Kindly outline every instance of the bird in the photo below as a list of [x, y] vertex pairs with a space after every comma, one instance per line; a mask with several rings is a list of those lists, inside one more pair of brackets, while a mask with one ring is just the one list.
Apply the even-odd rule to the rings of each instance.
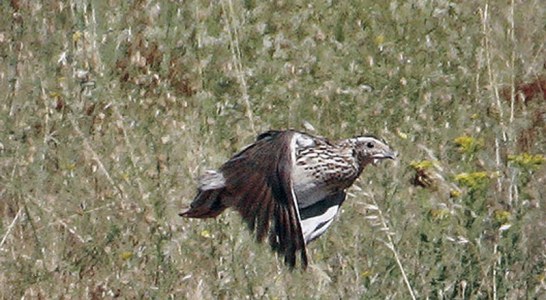
[[366, 166], [384, 159], [395, 160], [397, 154], [383, 141], [371, 135], [366, 135], [335, 141], [294, 130], [271, 130], [258, 135], [256, 141], [236, 154], [217, 170], [208, 170], [199, 178], [197, 194], [186, 211], [178, 215], [188, 218], [215, 218], [228, 208], [236, 210], [254, 234], [258, 242], [263, 242], [266, 237], [273, 251], [284, 257], [284, 263], [292, 269], [296, 266], [298, 251], [300, 255], [300, 264], [303, 269], [307, 269], [308, 261], [306, 246], [324, 233], [332, 223], [347, 195], [346, 191], [361, 174]]

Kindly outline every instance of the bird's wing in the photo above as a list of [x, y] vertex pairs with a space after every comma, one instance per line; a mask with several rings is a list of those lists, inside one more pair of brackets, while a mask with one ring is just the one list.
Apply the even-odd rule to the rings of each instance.
[[293, 166], [294, 136], [295, 132], [289, 131], [270, 131], [259, 136], [257, 141], [236, 155], [222, 166], [220, 171], [225, 178], [225, 187], [224, 191], [226, 206], [235, 208], [240, 214], [251, 230], [256, 232], [257, 241], [261, 241], [268, 235], [270, 244], [273, 249], [284, 256], [285, 261], [289, 266], [294, 267], [296, 263], [296, 252], [301, 251], [301, 264], [305, 268], [308, 262], [306, 253], [306, 249], [301, 227], [301, 222], [291, 179], [291, 174]]

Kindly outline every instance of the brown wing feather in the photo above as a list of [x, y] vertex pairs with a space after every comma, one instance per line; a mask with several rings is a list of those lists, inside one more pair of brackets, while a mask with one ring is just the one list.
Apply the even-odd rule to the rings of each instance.
[[251, 230], [256, 232], [257, 241], [261, 241], [268, 235], [272, 249], [283, 255], [286, 263], [293, 268], [296, 263], [296, 251], [301, 251], [302, 267], [306, 267], [308, 262], [298, 213], [293, 196], [291, 179], [290, 175], [292, 164], [291, 160], [290, 145], [294, 132], [288, 131], [271, 131], [259, 136], [256, 142], [236, 155], [222, 166], [219, 170], [225, 178], [225, 186], [216, 190], [199, 191], [189, 210], [181, 215], [188, 217], [214, 217], [221, 213], [226, 207], [232, 207], [238, 211]]

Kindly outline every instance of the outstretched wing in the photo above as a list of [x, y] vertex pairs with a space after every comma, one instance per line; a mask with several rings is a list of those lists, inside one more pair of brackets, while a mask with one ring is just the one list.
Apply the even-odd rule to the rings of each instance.
[[296, 265], [296, 252], [301, 251], [302, 266], [305, 268], [308, 264], [305, 243], [303, 238], [299, 213], [291, 180], [291, 174], [293, 167], [292, 155], [295, 145], [293, 141], [295, 132], [289, 131], [270, 131], [260, 135], [255, 143], [249, 146], [236, 155], [222, 166], [219, 171], [225, 179], [225, 185], [220, 195], [222, 205], [226, 207], [233, 207], [238, 211], [251, 230], [256, 232], [257, 241], [262, 241], [267, 235], [270, 244], [273, 249], [284, 256], [285, 263], [292, 267]]

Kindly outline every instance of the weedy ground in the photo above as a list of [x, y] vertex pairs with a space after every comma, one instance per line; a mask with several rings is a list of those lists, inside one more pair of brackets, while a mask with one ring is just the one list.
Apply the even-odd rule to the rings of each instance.
[[[537, 299], [546, 297], [546, 101], [545, 1], [325, 1], [318, 3], [279, 1], [46, 1], [14, 0], [0, 3], [0, 297], [7, 299], [100, 299], [104, 298], [209, 299], [269, 298], [274, 299]], [[338, 220], [326, 234], [308, 247], [312, 261], [307, 271], [289, 271], [266, 245], [257, 245], [235, 213], [228, 213], [215, 220], [185, 220], [176, 215], [190, 204], [196, 188], [195, 180], [205, 169], [217, 167], [261, 132], [273, 128], [313, 129], [313, 133], [337, 139], [369, 132], [381, 137], [400, 153], [399, 160], [368, 168], [352, 189]]]

